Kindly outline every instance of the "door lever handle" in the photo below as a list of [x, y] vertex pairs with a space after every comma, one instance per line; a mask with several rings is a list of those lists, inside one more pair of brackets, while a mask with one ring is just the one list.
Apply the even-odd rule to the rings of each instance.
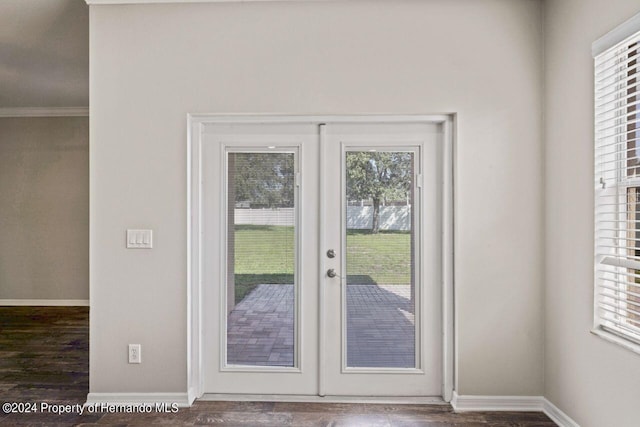
[[328, 269], [326, 274], [329, 278], [333, 278], [337, 276], [337, 274], [335, 270], [333, 269]]

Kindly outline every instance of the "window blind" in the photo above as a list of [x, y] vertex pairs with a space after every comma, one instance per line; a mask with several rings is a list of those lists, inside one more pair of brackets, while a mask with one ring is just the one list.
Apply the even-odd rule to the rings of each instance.
[[595, 56], [595, 271], [595, 296], [594, 300], [595, 326], [640, 344], [640, 33], [636, 33]]

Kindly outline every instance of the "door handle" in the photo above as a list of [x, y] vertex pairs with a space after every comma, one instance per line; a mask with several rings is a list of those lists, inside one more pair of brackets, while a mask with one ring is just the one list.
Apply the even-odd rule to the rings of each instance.
[[335, 258], [336, 254], [335, 250], [331, 249], [329, 249], [326, 253], [327, 257], [330, 258]]
[[333, 278], [337, 276], [337, 274], [335, 270], [333, 269], [328, 269], [326, 274], [329, 278]]

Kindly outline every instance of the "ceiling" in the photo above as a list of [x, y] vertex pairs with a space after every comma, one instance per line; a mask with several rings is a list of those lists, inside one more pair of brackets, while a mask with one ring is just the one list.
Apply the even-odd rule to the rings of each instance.
[[55, 107], [87, 107], [89, 103], [89, 9], [84, 0], [0, 0], [0, 108]]

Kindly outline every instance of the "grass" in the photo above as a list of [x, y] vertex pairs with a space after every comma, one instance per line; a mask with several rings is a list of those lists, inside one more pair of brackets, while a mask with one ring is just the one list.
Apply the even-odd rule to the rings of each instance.
[[[235, 225], [235, 299], [237, 304], [259, 284], [292, 284], [294, 269], [294, 237], [293, 227], [278, 226]], [[358, 283], [405, 284], [410, 283], [410, 232], [390, 231], [381, 231], [377, 234], [373, 234], [367, 230], [347, 230], [347, 273], [348, 283]]]
[[407, 284], [411, 281], [411, 269], [410, 262], [411, 258], [410, 235], [409, 231], [384, 231], [374, 234], [367, 230], [347, 230], [347, 279], [349, 283]]
[[293, 227], [275, 226], [235, 225], [235, 298], [236, 304], [240, 301], [259, 284], [292, 284], [294, 280], [294, 234]]

